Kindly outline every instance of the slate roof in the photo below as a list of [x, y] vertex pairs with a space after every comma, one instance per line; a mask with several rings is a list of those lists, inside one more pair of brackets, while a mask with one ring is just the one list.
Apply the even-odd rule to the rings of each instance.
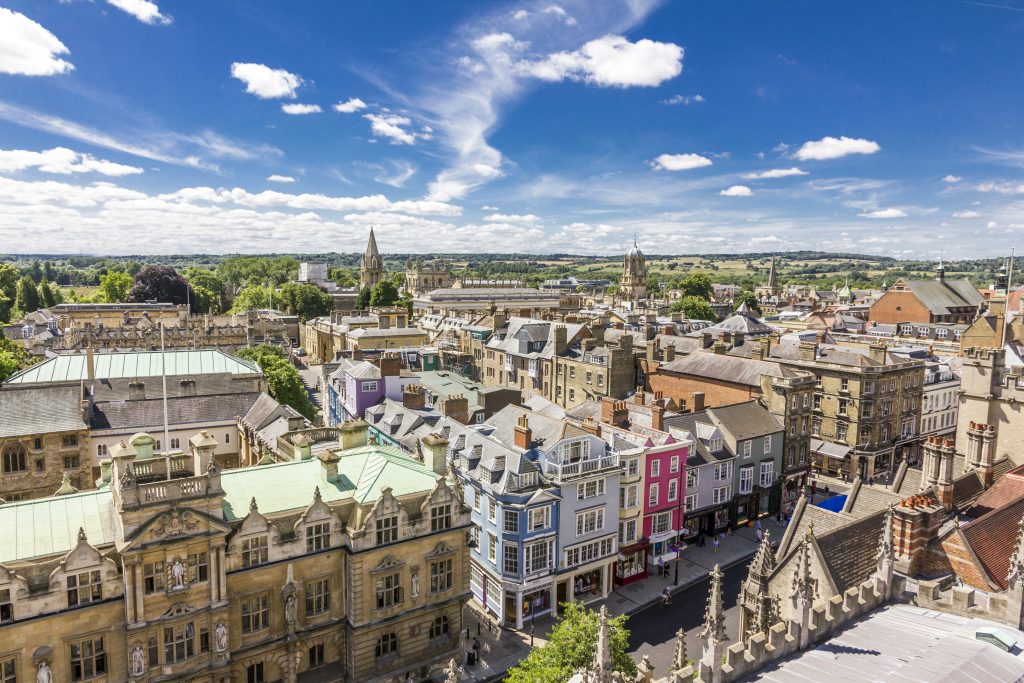
[[807, 373], [782, 366], [778, 362], [753, 360], [749, 358], [721, 354], [705, 351], [698, 351], [663, 365], [659, 369], [667, 372], [714, 379], [731, 383], [760, 388], [762, 375], [778, 378], [798, 377]]
[[287, 416], [287, 410], [295, 411], [289, 407], [282, 405], [268, 394], [263, 391], [257, 398], [242, 417], [242, 422], [249, 427], [258, 431], [264, 428], [271, 422], [281, 416]]
[[556, 420], [514, 405], [509, 405], [490, 417], [485, 424], [492, 428], [493, 436], [500, 441], [510, 445], [514, 443], [514, 431], [520, 416], [525, 414], [528, 418], [533, 440], [541, 450], [546, 450], [562, 439], [569, 437], [586, 435], [586, 432], [572, 424], [561, 420]]
[[841, 592], [868, 579], [877, 567], [877, 550], [883, 526], [884, 510], [836, 528], [824, 534], [819, 533], [817, 523], [814, 531], [817, 543], [838, 589]]
[[360, 328], [348, 332], [347, 336], [352, 338], [359, 339], [363, 338], [407, 336], [420, 336], [425, 339], [428, 335], [425, 331], [418, 328]]
[[45, 556], [66, 554], [77, 542], [77, 534], [79, 527], [84, 530], [91, 545], [99, 546], [113, 543], [118, 522], [110, 490], [106, 489], [67, 495], [43, 498], [0, 505], [0, 563], [16, 561]]
[[735, 457], [733, 453], [723, 439], [722, 450], [713, 452], [709, 451], [707, 437], [717, 428], [708, 416], [708, 410], [697, 413], [678, 414], [665, 417], [663, 426], [674, 436], [683, 436], [677, 432], [686, 432], [694, 438], [694, 447], [690, 449], [690, 454], [687, 460], [687, 466], [697, 466], [731, 459]]
[[[260, 397], [258, 392], [199, 396], [171, 397], [167, 399], [168, 421], [171, 426], [201, 422], [234, 421], [238, 416], [246, 415]], [[162, 425], [164, 421], [163, 412], [163, 400], [158, 398], [144, 400], [97, 402], [90, 417], [90, 427], [95, 430], [110, 429], [126, 429], [139, 431], [144, 428]]]
[[925, 306], [934, 314], [943, 315], [951, 313], [950, 309], [964, 307], [976, 307], [982, 303], [983, 298], [980, 292], [966, 279], [959, 280], [906, 280], [902, 281], [920, 301]]
[[752, 438], [782, 432], [784, 428], [782, 424], [772, 413], [755, 401], [749, 401], [728, 406], [710, 408], [707, 412], [714, 422], [726, 433], [732, 436], [735, 441], [741, 441]]
[[42, 433], [77, 431], [87, 428], [82, 415], [82, 395], [80, 386], [56, 386], [52, 387], [35, 387], [16, 390], [0, 391], [0, 438], [16, 437]]
[[417, 439], [427, 436], [443, 415], [431, 408], [417, 409], [408, 408], [400, 402], [385, 398], [383, 401], [367, 409], [364, 417], [373, 427], [411, 450], [415, 447]]
[[766, 335], [771, 333], [776, 329], [764, 323], [756, 317], [752, 315], [748, 315], [739, 312], [720, 322], [705, 329], [712, 331], [719, 331], [740, 332], [751, 336]]
[[[165, 368], [167, 375], [193, 375], [223, 373], [247, 375], [261, 372], [257, 364], [218, 350], [175, 350], [164, 353], [147, 351], [133, 352], [95, 352], [94, 357], [94, 375], [95, 379], [112, 378], [137, 378], [161, 376]], [[81, 381], [87, 379], [86, 353], [58, 355], [25, 369], [8, 379], [4, 384], [18, 384]]]
[[[499, 339], [497, 334], [491, 337], [487, 343], [487, 347], [530, 359], [541, 358], [548, 359], [554, 356], [554, 339], [556, 325], [565, 326], [567, 343], [572, 344], [584, 329], [586, 325], [570, 323], [560, 323], [556, 324], [527, 318], [510, 317], [503, 333], [504, 337]], [[533, 342], [545, 341], [542, 351], [523, 353], [519, 352], [519, 341], [521, 337]], [[546, 329], [546, 334], [542, 334], [542, 329]]]
[[1010, 559], [1015, 549], [1020, 522], [1024, 514], [1024, 498], [1019, 498], [1014, 502], [999, 509], [994, 510], [961, 527], [961, 532], [990, 579], [1004, 591], [1007, 587], [1007, 576], [1010, 564]]

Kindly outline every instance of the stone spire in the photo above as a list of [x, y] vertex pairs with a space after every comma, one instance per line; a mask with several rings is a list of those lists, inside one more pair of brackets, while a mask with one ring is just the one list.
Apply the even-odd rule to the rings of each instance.
[[770, 267], [766, 286], [771, 290], [773, 294], [777, 292], [778, 286], [776, 267], [776, 260], [774, 254], [770, 260]]
[[769, 590], [769, 579], [776, 566], [776, 558], [771, 546], [770, 533], [766, 532], [763, 536], [754, 557], [749, 566], [748, 576], [742, 585], [739, 600], [741, 608], [739, 636], [744, 642], [757, 633], [765, 633], [777, 619], [777, 605]]
[[606, 606], [602, 604], [599, 615], [599, 620], [592, 679], [596, 683], [612, 683], [613, 667], [610, 638], [610, 626], [608, 622], [608, 615]]
[[878, 555], [878, 572], [883, 575], [887, 573], [891, 573], [895, 558], [894, 529], [894, 506], [890, 504], [887, 509], [884, 516], [882, 532], [879, 540]]
[[1008, 587], [1012, 589], [1019, 586], [1024, 586], [1024, 517], [1022, 517], [1019, 527], [1015, 550], [1010, 560], [1010, 565], [1007, 579]]
[[722, 591], [722, 583], [723, 575], [717, 563], [710, 574], [711, 579], [707, 606], [705, 612], [703, 628], [699, 635], [700, 639], [722, 641], [727, 640]]
[[685, 636], [685, 631], [681, 628], [677, 630], [672, 669], [674, 671], [678, 671], [686, 667], [688, 658], [687, 654]]
[[810, 560], [811, 554], [811, 545], [813, 538], [813, 532], [809, 529], [798, 549], [796, 559], [796, 570], [793, 578], [792, 591], [795, 610], [795, 615], [800, 627], [799, 647], [804, 650], [810, 645], [810, 635], [811, 615], [815, 591], [814, 580], [811, 574]]
[[445, 674], [445, 683], [459, 683], [458, 676], [458, 667], [455, 659], [453, 657], [449, 662], [444, 672]]
[[383, 261], [378, 249], [373, 228], [371, 227], [366, 249], [361, 259], [360, 266], [360, 286], [372, 288], [384, 277], [384, 268]]

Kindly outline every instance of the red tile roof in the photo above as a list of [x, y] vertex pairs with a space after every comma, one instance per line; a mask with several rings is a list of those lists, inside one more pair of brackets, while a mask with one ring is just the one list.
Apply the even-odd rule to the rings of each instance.
[[973, 517], [978, 518], [990, 512], [1004, 507], [1024, 497], [1024, 465], [1011, 470], [996, 480], [992, 486], [978, 497], [973, 506], [968, 509], [966, 513]]
[[978, 558], [989, 577], [1004, 590], [1008, 587], [1006, 580], [1009, 569], [1010, 559], [1015, 549], [1020, 522], [1024, 514], [1024, 496], [1010, 504], [994, 510], [963, 526], [961, 530], [971, 549]]

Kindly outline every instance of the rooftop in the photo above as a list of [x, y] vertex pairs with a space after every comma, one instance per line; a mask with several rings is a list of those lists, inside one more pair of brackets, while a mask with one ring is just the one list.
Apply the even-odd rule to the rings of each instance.
[[35, 387], [18, 390], [0, 391], [0, 438], [14, 437], [45, 433], [84, 430], [86, 426], [83, 420], [82, 405], [82, 395], [80, 386], [57, 386], [55, 387]]
[[[196, 375], [218, 373], [245, 375], [257, 374], [261, 372], [257, 364], [219, 350], [177, 350], [164, 353], [157, 351], [97, 353], [93, 355], [94, 379], [140, 378], [166, 375]], [[59, 355], [27, 368], [8, 379], [4, 384], [79, 382], [88, 379], [87, 355], [83, 353]]]

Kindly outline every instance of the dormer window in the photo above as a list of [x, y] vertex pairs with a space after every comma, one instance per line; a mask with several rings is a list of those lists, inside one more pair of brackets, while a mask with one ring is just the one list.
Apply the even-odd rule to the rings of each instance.
[[393, 542], [398, 540], [398, 530], [397, 526], [398, 520], [397, 515], [393, 515], [388, 517], [380, 518], [376, 520], [376, 544], [380, 545]]
[[102, 589], [100, 572], [98, 570], [70, 575], [67, 578], [67, 586], [68, 608], [102, 600]]
[[431, 509], [431, 531], [439, 531], [451, 528], [451, 504], [433, 506]]
[[717, 452], [723, 450], [723, 440], [720, 436], [716, 438], [712, 438], [709, 443], [709, 450], [712, 452]]
[[242, 544], [242, 564], [243, 568], [254, 566], [268, 562], [268, 550], [267, 537], [264, 535], [255, 537], [243, 539]]

